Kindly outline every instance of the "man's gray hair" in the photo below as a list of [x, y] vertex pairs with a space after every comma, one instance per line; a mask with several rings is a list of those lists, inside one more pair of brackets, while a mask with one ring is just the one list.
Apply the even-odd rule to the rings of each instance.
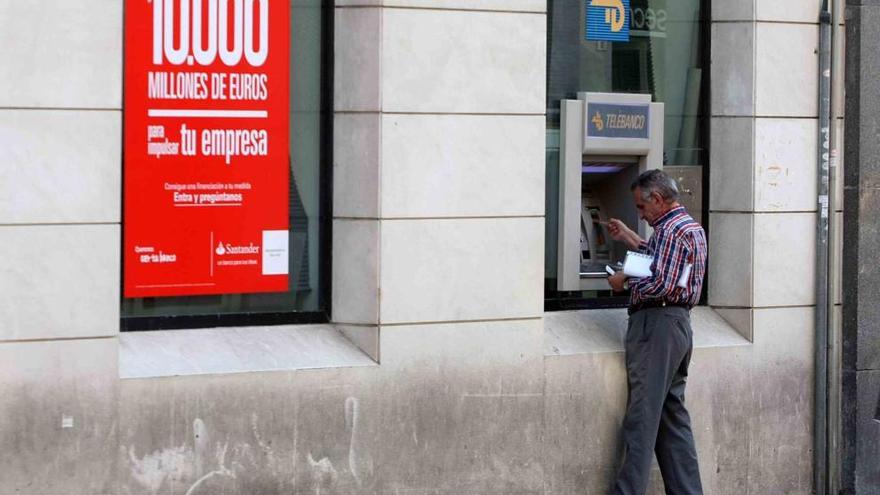
[[643, 200], [648, 200], [653, 192], [658, 192], [665, 202], [670, 203], [679, 199], [679, 192], [677, 184], [675, 180], [660, 170], [654, 169], [642, 173], [638, 177], [630, 186], [631, 192], [638, 188], [641, 192]]

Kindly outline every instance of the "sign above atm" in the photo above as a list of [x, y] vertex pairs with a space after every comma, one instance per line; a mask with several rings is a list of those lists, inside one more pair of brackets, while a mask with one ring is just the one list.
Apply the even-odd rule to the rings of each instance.
[[625, 138], [648, 139], [650, 135], [649, 131], [650, 113], [650, 104], [613, 104], [588, 102], [586, 112], [586, 137], [603, 138]]

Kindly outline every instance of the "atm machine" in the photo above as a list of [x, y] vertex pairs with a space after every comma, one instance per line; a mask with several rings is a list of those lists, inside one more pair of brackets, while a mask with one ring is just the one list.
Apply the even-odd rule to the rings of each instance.
[[650, 229], [639, 217], [630, 192], [630, 184], [645, 170], [663, 168], [663, 103], [652, 103], [650, 94], [579, 93], [577, 100], [561, 100], [559, 190], [559, 226], [557, 291], [609, 290], [605, 266], [622, 262], [628, 248], [625, 244], [612, 240], [604, 224], [610, 218], [618, 218], [647, 239]]

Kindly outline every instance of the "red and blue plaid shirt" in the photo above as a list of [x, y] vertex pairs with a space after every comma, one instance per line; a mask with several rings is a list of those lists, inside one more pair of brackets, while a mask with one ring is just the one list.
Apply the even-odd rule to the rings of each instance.
[[[704, 230], [685, 210], [681, 205], [669, 211], [654, 221], [651, 225], [654, 229], [654, 233], [647, 242], [640, 244], [640, 251], [655, 257], [651, 266], [652, 276], [640, 279], [631, 284], [630, 305], [636, 305], [655, 300], [662, 300], [668, 303], [695, 306], [699, 301], [704, 279], [707, 255], [707, 244]], [[678, 287], [677, 283], [687, 263], [693, 264], [690, 275], [685, 288]]]

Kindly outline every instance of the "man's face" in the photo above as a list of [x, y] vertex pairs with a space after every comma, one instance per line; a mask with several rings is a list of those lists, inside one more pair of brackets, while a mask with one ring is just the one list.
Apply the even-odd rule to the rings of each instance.
[[650, 224], [665, 213], [666, 206], [660, 194], [654, 191], [647, 200], [643, 198], [642, 191], [638, 186], [632, 192], [635, 205], [639, 212], [640, 217]]

